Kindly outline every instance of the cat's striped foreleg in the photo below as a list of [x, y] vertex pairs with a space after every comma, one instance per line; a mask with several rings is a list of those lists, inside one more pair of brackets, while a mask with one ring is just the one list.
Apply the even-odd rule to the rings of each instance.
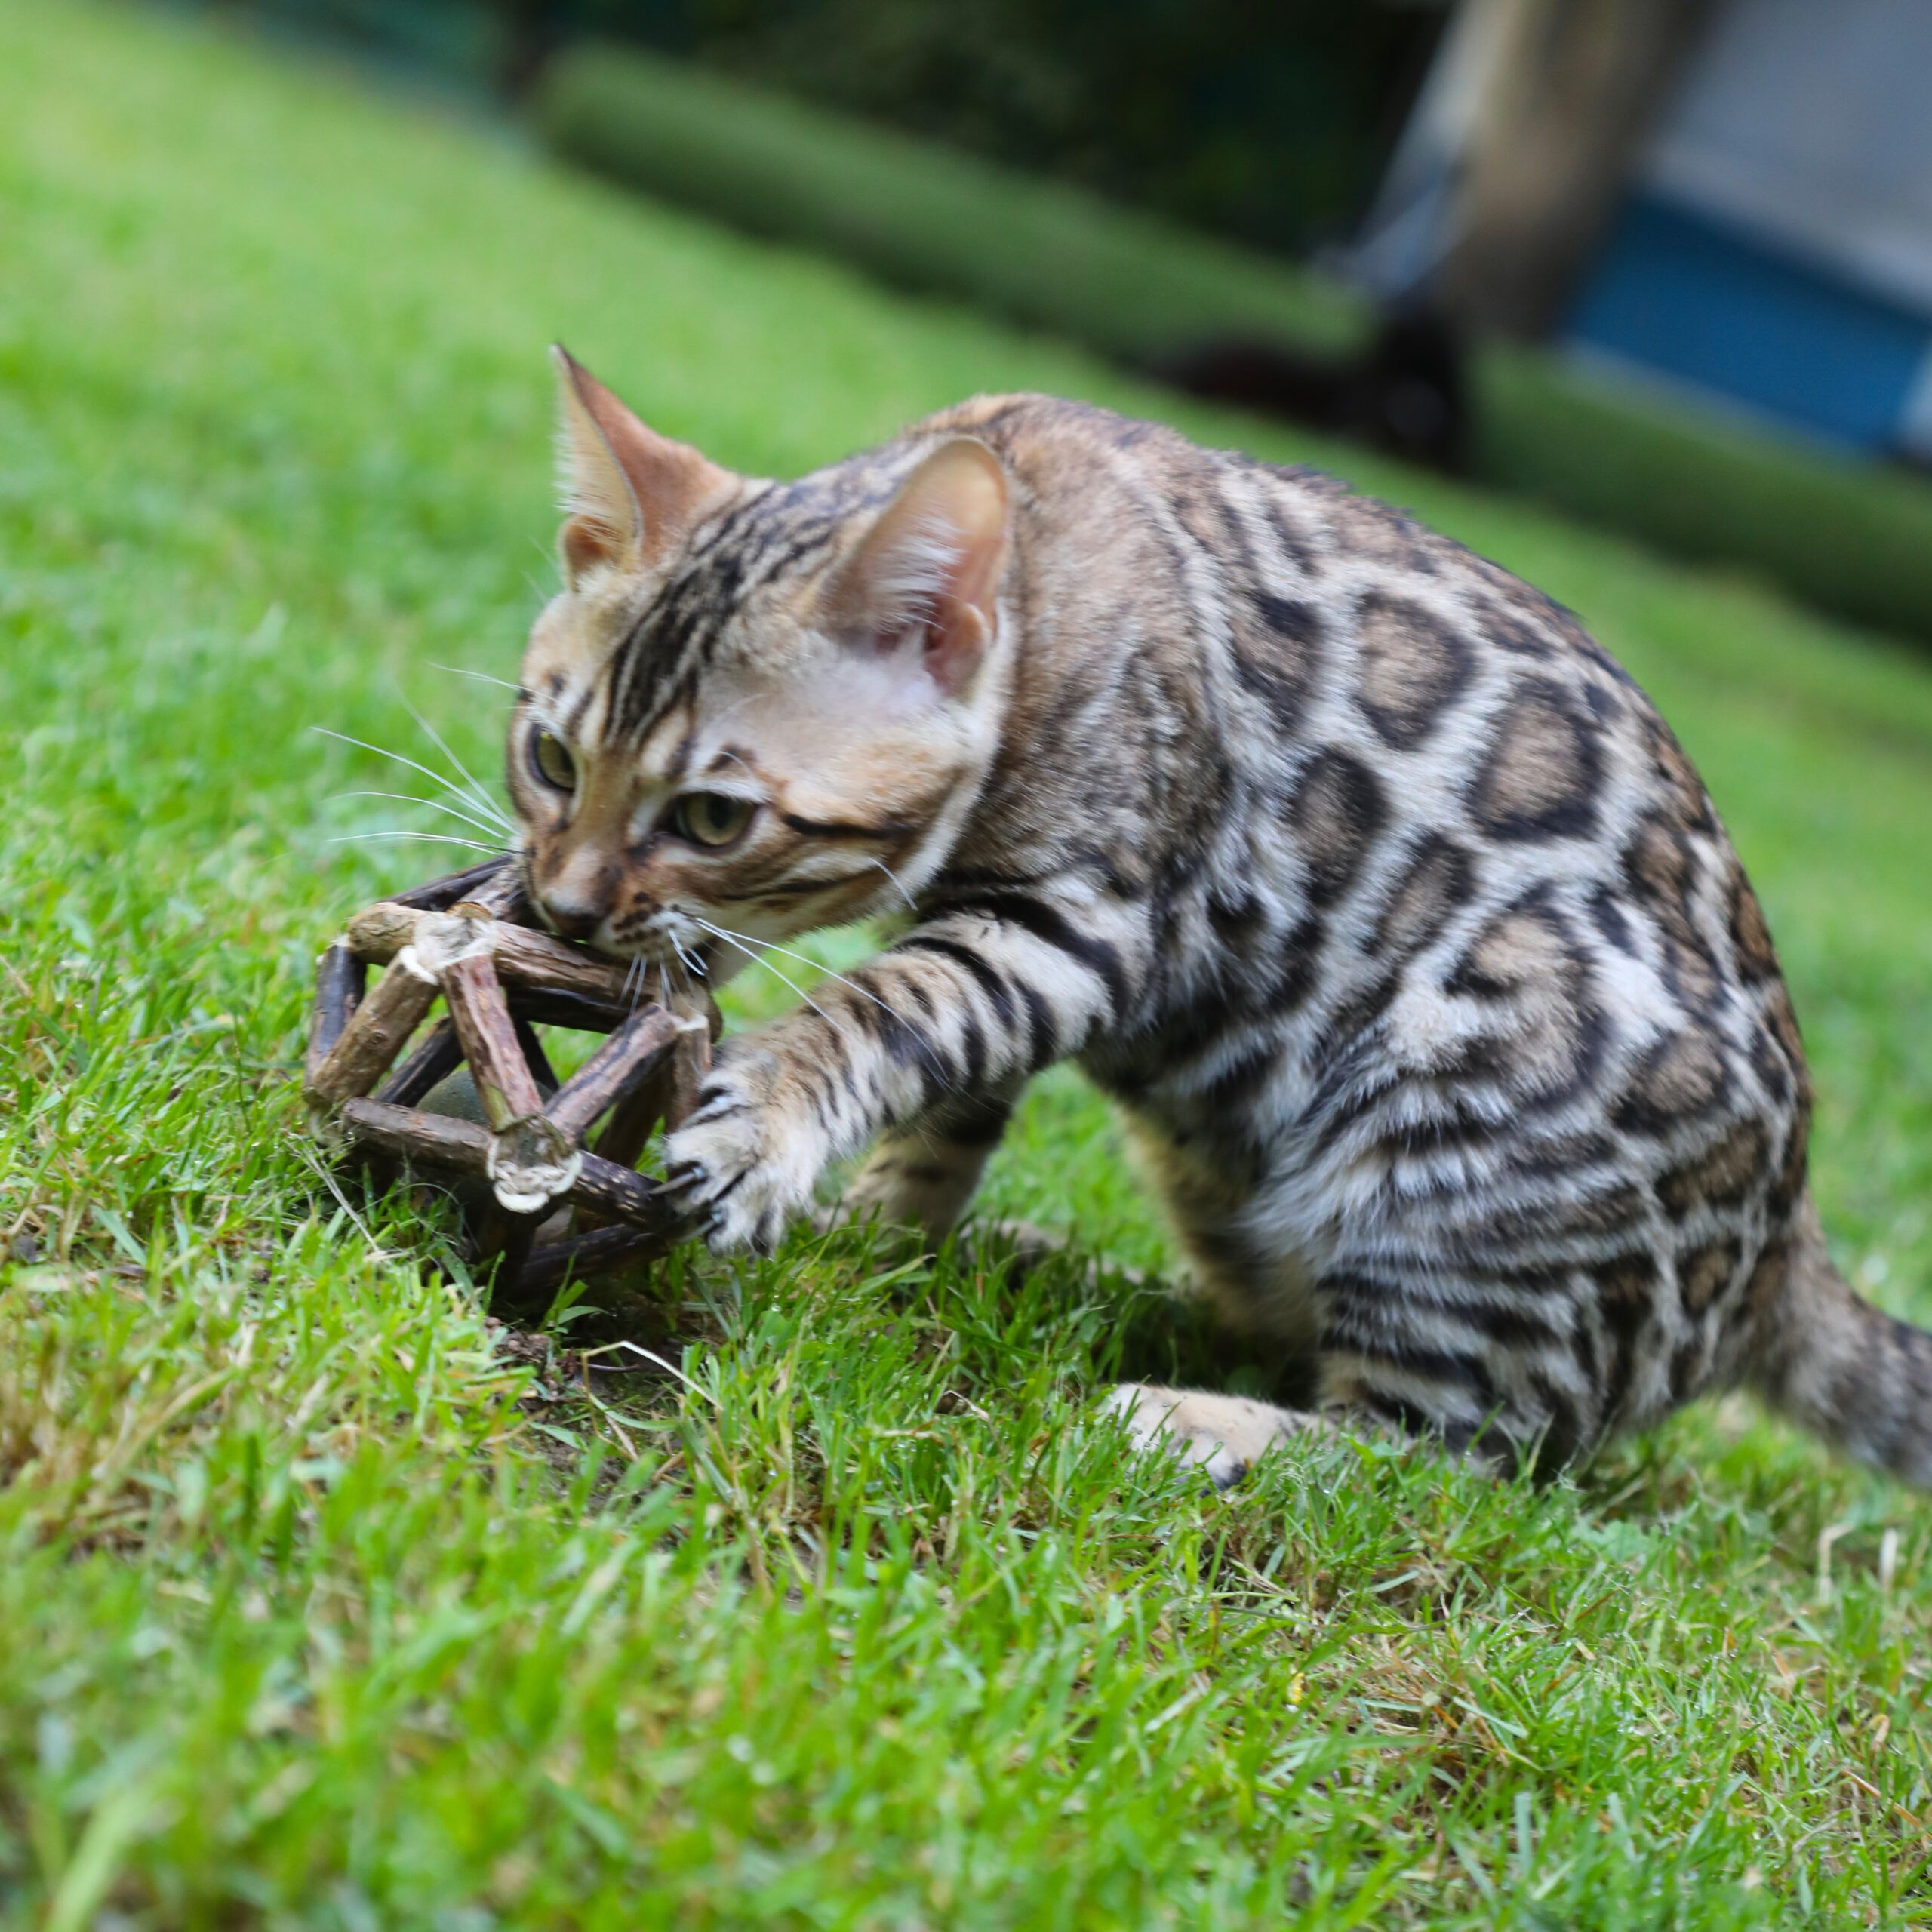
[[960, 909], [914, 930], [891, 949], [845, 978], [814, 988], [808, 1004], [762, 1029], [723, 1043], [695, 1112], [666, 1144], [667, 1177], [718, 1251], [772, 1245], [809, 1201], [825, 1166], [866, 1146], [883, 1131], [1008, 1095], [1033, 1071], [1081, 1050], [1097, 1028], [1115, 1022], [1131, 995], [1131, 933], [1123, 920], [1032, 897], [993, 906]]

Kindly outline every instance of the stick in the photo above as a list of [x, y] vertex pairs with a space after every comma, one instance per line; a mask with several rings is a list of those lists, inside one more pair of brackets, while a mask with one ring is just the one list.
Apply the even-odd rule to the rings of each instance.
[[500, 876], [510, 861], [507, 856], [493, 858], [472, 867], [432, 880], [409, 891], [393, 895], [389, 903], [409, 909], [441, 910], [472, 896], [476, 888]]
[[[575, 994], [629, 1011], [626, 996], [628, 968], [592, 958], [566, 943], [525, 928], [499, 921], [494, 922], [489, 943], [501, 979], [512, 984]], [[358, 958], [379, 961], [391, 960], [405, 946], [416, 942], [420, 922], [426, 918], [452, 918], [463, 914], [462, 906], [442, 915], [427, 914], [392, 902], [381, 902], [356, 915], [349, 923], [348, 943]]]
[[[358, 1098], [344, 1104], [342, 1124], [365, 1149], [371, 1147], [406, 1161], [490, 1183], [503, 1211], [515, 1216], [537, 1213], [577, 1183], [580, 1158], [541, 1116], [515, 1124], [501, 1135], [469, 1120]], [[634, 1194], [626, 1199], [633, 1212], [663, 1214]]]
[[441, 983], [456, 1033], [490, 1127], [498, 1133], [543, 1111], [543, 1098], [524, 1051], [491, 957], [473, 955], [450, 961], [441, 969]]
[[[705, 1026], [691, 1029], [681, 1038], [671, 1063], [669, 1085], [663, 1109], [663, 1120], [667, 1132], [681, 1125], [697, 1106], [698, 1094], [710, 1069], [712, 1044], [718, 1029], [708, 1023]], [[706, 995], [707, 1020], [718, 1020], [717, 1010]]]
[[515, 924], [500, 923], [497, 930], [496, 953], [500, 974], [506, 981], [577, 994], [628, 1008], [626, 994], [629, 968], [626, 965], [600, 961], [552, 937]]
[[446, 1017], [440, 1019], [377, 1092], [377, 1099], [399, 1106], [414, 1107], [460, 1064], [462, 1055], [452, 1023]]
[[641, 1229], [676, 1238], [688, 1231], [685, 1217], [666, 1205], [660, 1185], [645, 1180], [635, 1171], [586, 1152], [581, 1155], [581, 1171], [571, 1192], [574, 1200], [623, 1220]]
[[540, 1112], [513, 1121], [492, 1136], [485, 1171], [499, 1206], [512, 1214], [534, 1214], [573, 1191], [580, 1180], [583, 1156], [573, 1141]]
[[527, 923], [531, 909], [524, 891], [520, 867], [507, 861], [502, 869], [464, 896], [464, 902], [476, 905], [494, 917], [509, 923]]
[[392, 961], [349, 1018], [334, 1046], [305, 1081], [305, 1093], [312, 1109], [324, 1115], [334, 1112], [348, 1098], [366, 1094], [387, 1069], [426, 1014], [438, 992], [434, 980], [425, 977], [412, 961]]
[[616, 1223], [571, 1239], [534, 1248], [527, 1258], [518, 1280], [518, 1291], [532, 1294], [555, 1291], [569, 1275], [583, 1276], [627, 1263], [654, 1260], [675, 1244], [665, 1232]]
[[484, 1178], [491, 1136], [485, 1128], [457, 1117], [426, 1112], [359, 1097], [345, 1102], [340, 1112], [343, 1126], [361, 1144], [403, 1160], [472, 1178]]
[[522, 1277], [537, 1226], [546, 1217], [545, 1209], [525, 1214], [509, 1214], [494, 1203], [478, 1219], [474, 1232], [475, 1259], [479, 1263], [496, 1263], [491, 1284], [494, 1292], [506, 1295], [521, 1293], [524, 1286]]
[[616, 1106], [596, 1146], [600, 1156], [634, 1168], [641, 1157], [654, 1129], [661, 1119], [667, 1130], [681, 1123], [694, 1106], [697, 1091], [709, 1069], [710, 1044], [721, 1028], [721, 1017], [707, 992], [695, 1002], [681, 1001], [675, 1008], [680, 1018], [688, 1020], [703, 1015], [707, 1023], [703, 1029], [692, 1027], [681, 1033], [669, 1059], [660, 1063], [654, 1079]]
[[553, 1122], [573, 1139], [580, 1138], [604, 1113], [622, 1103], [653, 1077], [681, 1035], [679, 1020], [660, 1007], [643, 1007], [611, 1035], [574, 1076], [552, 1096], [545, 1109]]
[[555, 1093], [561, 1084], [541, 1040], [528, 1018], [517, 1013], [513, 1006], [511, 1009], [513, 1026], [526, 1063], [541, 1091], [547, 1097]]
[[376, 963], [389, 962], [412, 938], [421, 910], [398, 901], [380, 901], [356, 914], [349, 923], [346, 942], [358, 958]]
[[657, 1076], [636, 1091], [615, 1109], [596, 1143], [596, 1152], [605, 1159], [635, 1169], [641, 1158], [663, 1111], [663, 1089], [669, 1068], [660, 1067]]
[[622, 1024], [635, 1009], [627, 1004], [590, 998], [586, 995], [512, 983], [506, 988], [512, 1015], [538, 1024], [561, 1026], [579, 1031], [610, 1032]]
[[318, 959], [305, 1068], [305, 1079], [312, 1081], [340, 1038], [348, 1023], [365, 995], [368, 970], [343, 943], [328, 946]]
[[[343, 1104], [342, 1124], [359, 1142], [401, 1158], [472, 1178], [488, 1178], [495, 1137], [485, 1128], [454, 1117], [429, 1114], [358, 1097]], [[633, 1171], [586, 1152], [580, 1156], [580, 1171], [567, 1190], [572, 1198], [616, 1215], [643, 1231], [675, 1240], [687, 1231], [685, 1219], [666, 1204], [662, 1189]]]

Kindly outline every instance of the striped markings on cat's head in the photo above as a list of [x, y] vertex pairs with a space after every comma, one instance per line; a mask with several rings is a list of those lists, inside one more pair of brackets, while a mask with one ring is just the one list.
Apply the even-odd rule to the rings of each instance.
[[906, 448], [891, 472], [781, 486], [739, 477], [653, 430], [559, 349], [563, 588], [534, 627], [508, 746], [508, 772], [532, 903], [554, 928], [614, 953], [663, 960], [731, 949], [725, 933], [761, 944], [888, 909], [936, 869], [997, 742], [1001, 637], [995, 600], [1008, 549], [1008, 500], [1004, 472], [985, 445], [964, 437]]

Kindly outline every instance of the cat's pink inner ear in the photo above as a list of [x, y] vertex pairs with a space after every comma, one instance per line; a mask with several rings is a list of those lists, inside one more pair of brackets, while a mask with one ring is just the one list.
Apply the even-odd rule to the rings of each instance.
[[974, 439], [959, 437], [944, 445], [924, 460], [901, 488], [835, 580], [831, 593], [834, 624], [841, 634], [875, 649], [895, 651], [916, 636], [928, 671], [945, 692], [955, 696], [969, 683], [995, 633], [998, 589], [1008, 546], [1008, 496], [1005, 473], [989, 448]]
[[552, 350], [559, 389], [559, 469], [565, 518], [559, 539], [565, 571], [571, 582], [598, 566], [636, 568], [658, 561], [687, 534], [707, 506], [731, 487], [732, 476], [692, 448], [651, 430], [623, 402], [559, 346]]

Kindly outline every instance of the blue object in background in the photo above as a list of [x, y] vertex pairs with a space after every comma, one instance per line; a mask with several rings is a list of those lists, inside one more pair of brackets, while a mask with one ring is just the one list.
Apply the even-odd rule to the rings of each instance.
[[1910, 309], [1872, 296], [1729, 226], [1641, 191], [1626, 207], [1586, 287], [1571, 325], [1573, 339], [1864, 448], [1885, 449], [1900, 440], [1913, 388], [1932, 346], [1932, 321]]

